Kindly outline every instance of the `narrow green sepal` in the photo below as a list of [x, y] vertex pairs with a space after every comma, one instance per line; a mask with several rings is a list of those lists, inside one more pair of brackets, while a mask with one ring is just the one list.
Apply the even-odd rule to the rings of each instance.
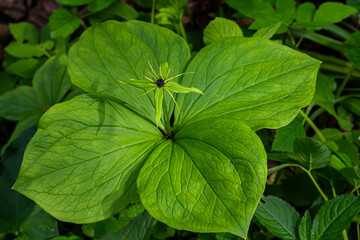
[[193, 92], [201, 94], [203, 94], [203, 92], [196, 88], [192, 87], [187, 87], [183, 86], [178, 83], [174, 82], [168, 82], [166, 85], [168, 89], [177, 93], [188, 93]]
[[147, 80], [141, 80], [132, 79], [128, 80], [119, 80], [120, 83], [133, 86], [139, 88], [144, 89], [148, 89], [155, 86], [155, 85], [151, 83]]
[[156, 118], [156, 123], [158, 127], [161, 117], [162, 113], [163, 97], [163, 88], [160, 88], [156, 91], [155, 96], [155, 102]]
[[162, 62], [160, 65], [160, 73], [161, 77], [163, 80], [166, 79], [168, 72], [168, 63], [166, 62]]

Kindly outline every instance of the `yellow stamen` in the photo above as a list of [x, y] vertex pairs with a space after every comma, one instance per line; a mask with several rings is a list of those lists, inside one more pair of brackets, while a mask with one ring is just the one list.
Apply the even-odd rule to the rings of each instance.
[[176, 105], [180, 114], [181, 114], [180, 108], [179, 107], [175, 99], [170, 91], [165, 87], [164, 87], [167, 92], [169, 93]]
[[184, 72], [186, 73], [182, 73], [172, 77], [166, 80], [165, 82], [167, 82], [173, 79], [183, 75], [185, 74], [189, 74], [192, 73], [192, 74], [196, 72]]
[[152, 65], [151, 65], [149, 60], [148, 59], [148, 63], [152, 71], [156, 77], [156, 79], [160, 79], [159, 78], [153, 69]]
[[149, 93], [155, 89], [157, 87], [155, 87], [150, 90], [141, 95], [140, 96], [140, 97], [145, 95]]

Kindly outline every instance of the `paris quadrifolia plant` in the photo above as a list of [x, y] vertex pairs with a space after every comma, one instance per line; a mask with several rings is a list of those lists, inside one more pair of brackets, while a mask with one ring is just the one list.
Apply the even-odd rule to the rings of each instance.
[[191, 57], [190, 50], [184, 39], [167, 29], [156, 25], [138, 21], [119, 22], [107, 21], [88, 28], [71, 48], [68, 55], [68, 70], [72, 83], [87, 92], [70, 100], [53, 106], [41, 118], [37, 132], [27, 147], [20, 172], [13, 188], [33, 200], [41, 207], [59, 220], [77, 223], [92, 223], [108, 218], [118, 213], [138, 197], [152, 217], [174, 228], [197, 232], [227, 232], [246, 238], [250, 222], [264, 190], [267, 177], [267, 157], [263, 144], [255, 132], [263, 128], [275, 129], [289, 124], [297, 115], [300, 109], [307, 106], [313, 97], [318, 69], [320, 62], [304, 54], [264, 38], [242, 36], [241, 28], [221, 36], [219, 29], [227, 24], [222, 24], [213, 29], [211, 23], [205, 32], [207, 46]]
[[[194, 73], [194, 72], [181, 73], [174, 76], [170, 77], [170, 69], [167, 62], [162, 62], [159, 66], [159, 70], [158, 75], [154, 70], [150, 62], [148, 62], [151, 71], [144, 70], [150, 75], [148, 76], [142, 75], [145, 80], [131, 79], [127, 81], [125, 80], [120, 80], [121, 83], [126, 84], [142, 89], [149, 90], [141, 95], [143, 96], [155, 90], [155, 100], [156, 122], [158, 127], [162, 113], [163, 104], [164, 96], [164, 88], [175, 103], [177, 108], [180, 114], [180, 109], [171, 91], [178, 93], [189, 93], [193, 92], [196, 93], [203, 94], [203, 92], [196, 88], [192, 87], [187, 87], [183, 86], [177, 82], [171, 81], [185, 74]], [[153, 79], [149, 78], [152, 77]], [[151, 88], [150, 90], [147, 89]]]

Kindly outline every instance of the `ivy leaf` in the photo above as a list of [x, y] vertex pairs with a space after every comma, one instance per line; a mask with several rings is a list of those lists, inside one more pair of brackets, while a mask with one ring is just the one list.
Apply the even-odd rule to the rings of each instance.
[[311, 240], [311, 222], [311, 217], [308, 210], [307, 209], [302, 218], [299, 227], [299, 234], [300, 240]]
[[61, 37], [65, 38], [71, 35], [76, 29], [80, 27], [81, 23], [81, 19], [76, 16], [73, 16], [70, 11], [64, 8], [60, 8], [60, 9], [55, 10], [51, 16], [49, 18], [49, 26], [54, 38], [58, 38]]
[[108, 234], [100, 238], [100, 240], [146, 240], [150, 238], [151, 232], [152, 229], [156, 222], [156, 221], [146, 210], [145, 212], [135, 218], [128, 224], [121, 229], [116, 233], [112, 234]]
[[320, 62], [303, 54], [266, 39], [256, 38], [237, 38], [233, 37], [215, 42], [202, 49], [190, 63], [186, 71], [196, 73], [185, 75], [180, 84], [186, 86], [193, 86], [203, 91], [204, 95], [191, 94], [177, 95], [177, 101], [182, 112], [181, 116], [175, 112], [175, 129], [182, 125], [214, 116], [220, 116], [243, 121], [254, 130], [265, 128], [278, 128], [288, 124], [294, 119], [300, 108], [308, 105], [312, 98], [315, 88], [315, 81]]
[[44, 55], [44, 52], [40, 45], [25, 44], [21, 42], [15, 41], [13, 42], [12, 42], [7, 46], [5, 47], [5, 51], [9, 54], [15, 57], [21, 58], [36, 57], [40, 57]]
[[174, 141], [167, 141], [158, 146], [152, 153], [141, 170], [137, 181], [138, 189], [142, 203], [152, 216], [173, 228], [199, 232], [229, 232], [244, 238], [247, 236], [248, 228], [258, 202], [264, 190], [264, 185], [266, 177], [266, 154], [260, 139], [249, 127], [238, 121], [223, 118], [219, 119], [208, 119], [196, 122], [180, 130], [175, 136]]
[[204, 41], [205, 45], [207, 45], [217, 40], [228, 37], [232, 37], [237, 36], [242, 37], [243, 35], [241, 28], [239, 27], [237, 23], [231, 20], [219, 17], [216, 17], [215, 20], [211, 21], [204, 30]]
[[[85, 95], [81, 95], [67, 102], [58, 104], [49, 110], [41, 119], [38, 131], [28, 146], [24, 156], [24, 161], [14, 188], [21, 193], [37, 202], [43, 209], [60, 220], [78, 223], [87, 223], [101, 220], [111, 216], [127, 205], [136, 192], [135, 180], [144, 161], [154, 145], [160, 142], [162, 137], [161, 133], [151, 124], [117, 103], [106, 100], [102, 100]], [[97, 136], [89, 140], [88, 136]]]
[[315, 217], [312, 228], [312, 240], [317, 240], [321, 239], [324, 240], [329, 239], [333, 239], [339, 236], [343, 230], [347, 228], [351, 222], [354, 216], [359, 212], [360, 206], [360, 198], [355, 196], [351, 194], [345, 194], [330, 200], [323, 205], [318, 212]]
[[330, 149], [326, 145], [319, 141], [315, 139], [307, 137], [298, 137], [294, 143], [294, 155], [296, 159], [300, 164], [310, 171], [316, 169], [321, 168], [326, 166], [330, 163], [331, 153]]
[[[149, 61], [156, 72], [159, 68], [159, 64], [166, 61], [174, 75], [181, 73], [190, 56], [189, 48], [183, 39], [171, 31], [152, 24], [136, 21], [122, 22], [109, 21], [93, 26], [85, 31], [78, 42], [74, 44], [69, 53], [69, 73], [73, 83], [77, 86], [89, 92], [99, 94], [111, 98], [116, 98], [126, 103], [129, 107], [148, 119], [155, 123], [154, 93], [152, 92], [142, 97], [138, 97], [146, 91], [132, 87], [122, 84], [118, 81], [126, 81], [132, 79], [143, 79], [143, 75], [150, 77], [146, 71], [151, 71], [148, 63]], [[170, 96], [164, 95], [165, 101], [170, 106]], [[152, 39], [156, 39], [155, 43]]]
[[296, 139], [298, 137], [302, 136], [306, 136], [306, 133], [300, 121], [296, 118], [290, 123], [290, 124], [284, 127], [277, 129], [274, 141], [273, 142], [271, 150], [274, 151], [289, 152], [293, 152], [293, 146]]
[[278, 237], [282, 239], [289, 240], [294, 240], [298, 238], [296, 232], [297, 226], [300, 221], [300, 216], [298, 212], [289, 204], [283, 200], [279, 198], [273, 196], [264, 197], [264, 203], [260, 202], [255, 214], [256, 217], [262, 225], [263, 225], [273, 234]]

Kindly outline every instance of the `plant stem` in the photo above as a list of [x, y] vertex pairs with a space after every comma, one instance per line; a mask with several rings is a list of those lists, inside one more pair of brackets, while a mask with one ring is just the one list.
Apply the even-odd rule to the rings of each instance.
[[[337, 65], [325, 63], [322, 63], [320, 67], [321, 67], [321, 69], [330, 71], [345, 74], [347, 74], [349, 70], [349, 67], [345, 67]], [[360, 77], [360, 72], [356, 71], [353, 71], [352, 76], [355, 77]]]
[[356, 224], [357, 230], [357, 239], [360, 240], [360, 232], [359, 223]]
[[312, 181], [319, 192], [325, 201], [328, 201], [328, 199], [318, 184], [311, 173], [311, 172], [302, 167], [301, 168], [302, 170], [306, 172]]
[[290, 164], [282, 164], [272, 168], [268, 169], [268, 175], [269, 175], [284, 168], [292, 166], [299, 167], [300, 167], [300, 166], [296, 164], [292, 164], [288, 163]]
[[344, 229], [342, 232], [343, 238], [344, 240], [348, 240], [348, 238], [346, 230]]
[[339, 98], [342, 92], [350, 79], [352, 74], [354, 70], [354, 67], [351, 67], [348, 71], [348, 72], [346, 76], [342, 82], [336, 94], [336, 98]]
[[310, 118], [301, 110], [299, 112], [302, 116], [308, 123], [313, 129], [319, 137], [321, 140], [321, 141], [325, 143], [326, 141], [325, 137], [324, 136], [318, 128]]
[[153, 0], [151, 14], [151, 23], [154, 24], [155, 12], [156, 0]]
[[334, 198], [337, 196], [335, 188], [332, 181], [330, 181], [330, 183], [333, 195]]
[[296, 43], [292, 33], [290, 31], [288, 27], [287, 32], [289, 37], [293, 45], [296, 46]]

